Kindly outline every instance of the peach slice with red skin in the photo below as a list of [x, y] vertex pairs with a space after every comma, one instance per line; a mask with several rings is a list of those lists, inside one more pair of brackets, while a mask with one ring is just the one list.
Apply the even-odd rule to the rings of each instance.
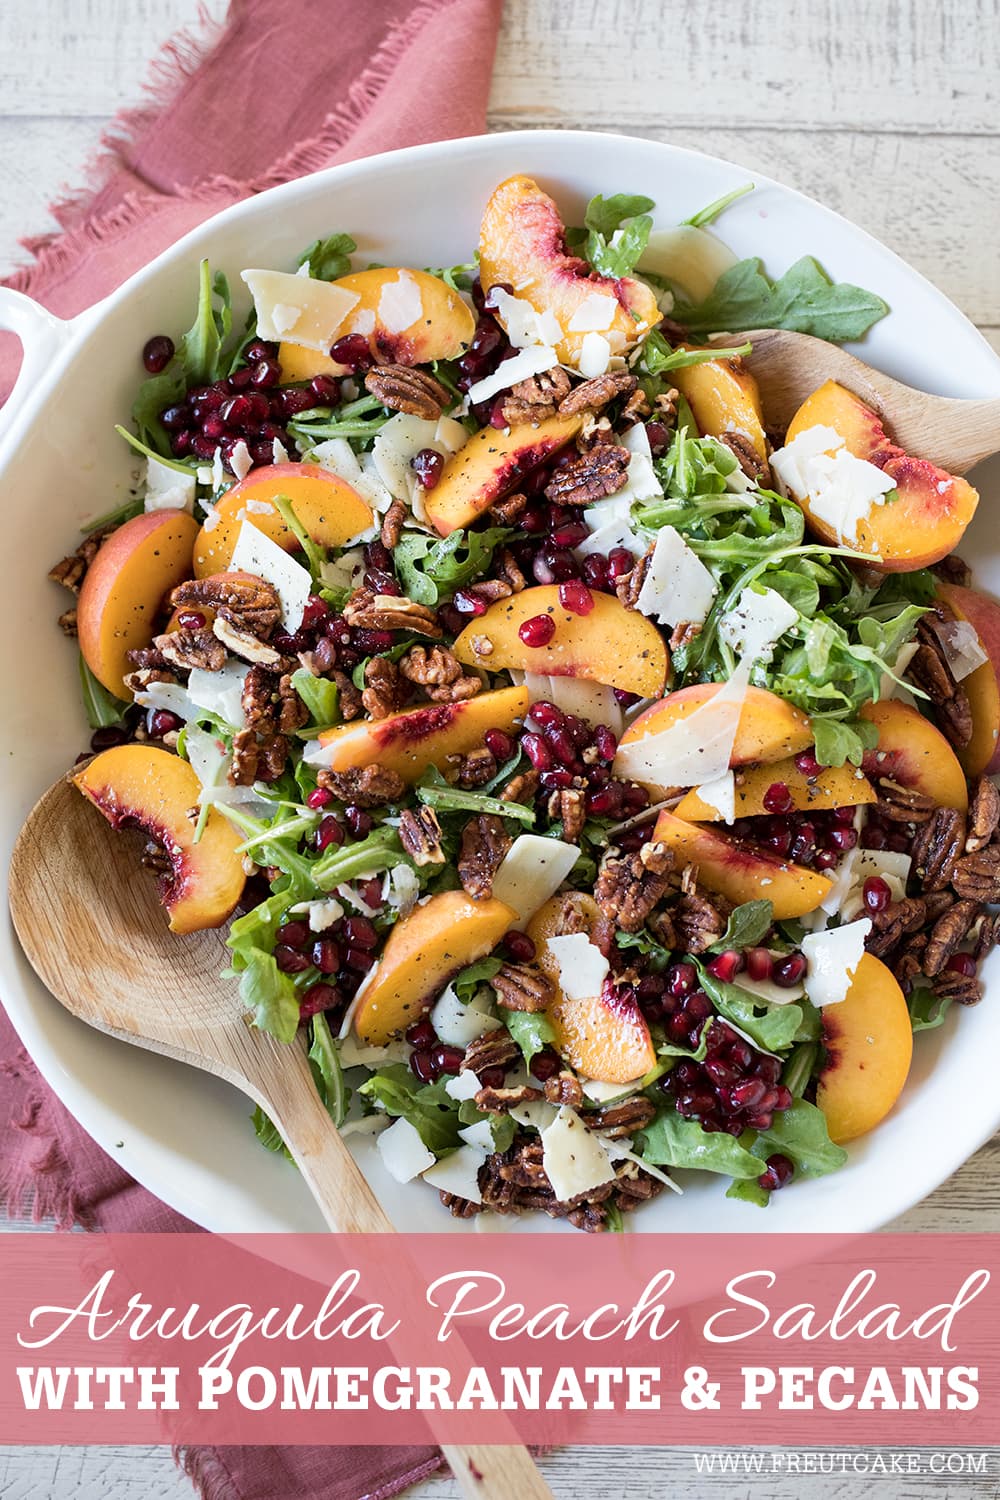
[[161, 899], [169, 915], [169, 927], [177, 934], [221, 926], [233, 912], [244, 888], [245, 876], [238, 848], [243, 838], [217, 810], [209, 810], [200, 840], [195, 843], [196, 821], [189, 815], [199, 798], [200, 784], [191, 766], [179, 757], [147, 744], [128, 744], [101, 752], [73, 777], [74, 784], [115, 829], [137, 823], [163, 847], [172, 869], [160, 882]]
[[[792, 807], [799, 811], [818, 811], [869, 804], [876, 800], [875, 791], [862, 773], [850, 765], [824, 768], [817, 777], [810, 779], [798, 768], [794, 756], [784, 760], [738, 770], [735, 777], [735, 817], [740, 818], [763, 815], [769, 812], [764, 800], [771, 787], [779, 784], [787, 788]], [[697, 789], [691, 789], [673, 810], [675, 815], [689, 822], [721, 822], [722, 815], [717, 808], [701, 800]]]
[[520, 425], [504, 430], [487, 427], [474, 434], [446, 463], [437, 484], [424, 496], [428, 520], [442, 537], [469, 525], [493, 504], [515, 489], [533, 469], [559, 453], [582, 429], [584, 418], [579, 415], [570, 417], [552, 417], [535, 426]]
[[768, 899], [773, 903], [775, 919], [782, 920], [801, 916], [815, 910], [831, 888], [832, 882], [828, 877], [760, 850], [751, 849], [705, 824], [687, 822], [664, 809], [659, 815], [652, 838], [674, 851], [678, 869], [690, 864], [697, 866], [699, 883], [737, 905], [756, 899]]
[[372, 525], [373, 516], [370, 507], [352, 487], [330, 471], [316, 465], [289, 463], [256, 468], [221, 498], [211, 518], [198, 533], [194, 549], [194, 573], [200, 578], [227, 568], [245, 519], [287, 551], [296, 550], [298, 541], [272, 502], [277, 495], [288, 499], [299, 522], [314, 542], [326, 548], [339, 548]]
[[955, 753], [941, 732], [915, 709], [895, 699], [867, 705], [861, 710], [861, 717], [876, 725], [879, 733], [878, 746], [865, 752], [862, 765], [865, 775], [871, 779], [885, 778], [930, 797], [939, 805], [963, 811], [968, 807], [968, 792], [965, 774]]
[[701, 434], [721, 439], [730, 434], [743, 435], [749, 440], [761, 461], [767, 458], [767, 443], [764, 431], [762, 406], [757, 382], [739, 356], [728, 359], [717, 359], [673, 370], [669, 379], [687, 400]]
[[354, 1029], [361, 1040], [370, 1045], [384, 1045], [416, 1021], [427, 1011], [445, 986], [459, 971], [489, 954], [517, 919], [514, 910], [493, 897], [475, 902], [461, 890], [439, 892], [394, 925], [372, 978], [366, 985], [354, 1018]]
[[576, 365], [586, 332], [572, 330], [570, 325], [585, 301], [594, 293], [607, 295], [617, 304], [607, 327], [596, 330], [612, 344], [612, 353], [620, 353], [661, 320], [654, 292], [645, 284], [629, 277], [606, 278], [593, 271], [585, 260], [567, 251], [564, 225], [555, 202], [528, 176], [514, 176], [501, 183], [493, 192], [484, 211], [480, 233], [480, 279], [484, 292], [501, 283], [513, 288], [516, 296], [530, 303], [539, 313], [551, 311], [559, 321], [563, 337], [556, 347], [560, 362]]
[[901, 988], [887, 966], [871, 954], [862, 955], [844, 1002], [822, 1008], [822, 1036], [827, 1058], [817, 1084], [816, 1102], [826, 1117], [831, 1140], [840, 1144], [856, 1139], [881, 1122], [896, 1103], [906, 1081], [912, 1057], [913, 1035], [907, 1004]]
[[560, 935], [568, 909], [578, 917], [573, 930], [592, 931], [600, 912], [591, 896], [575, 892], [551, 897], [533, 917], [526, 930], [536, 947], [537, 961], [555, 987], [555, 995], [546, 1012], [555, 1032], [555, 1045], [561, 1057], [587, 1078], [614, 1084], [626, 1084], [644, 1076], [655, 1065], [656, 1056], [647, 1024], [636, 1002], [622, 997], [613, 985], [605, 985], [600, 995], [582, 999], [566, 998], [559, 985], [560, 968], [547, 948], [548, 938]]
[[938, 583], [938, 598], [955, 620], [970, 622], [988, 659], [965, 678], [962, 684], [967, 695], [972, 715], [973, 729], [969, 743], [955, 751], [967, 775], [994, 774], [1000, 771], [1000, 678], [997, 673], [1000, 662], [1000, 603], [979, 591], [956, 585]]
[[509, 731], [523, 721], [530, 705], [529, 691], [522, 686], [483, 692], [463, 702], [425, 705], [375, 720], [355, 721], [327, 730], [317, 738], [324, 754], [314, 762], [340, 772], [376, 764], [398, 773], [408, 783], [415, 782], [431, 764], [443, 769], [451, 756], [466, 754], [482, 745], [485, 731], [492, 727]]
[[[927, 460], [909, 455], [890, 439], [880, 417], [860, 399], [831, 379], [814, 392], [796, 413], [786, 435], [786, 444], [816, 425], [832, 428], [842, 437], [849, 452], [883, 470], [893, 481], [899, 497], [891, 503], [872, 506], [870, 515], [858, 522], [857, 539], [849, 544], [858, 551], [872, 554], [878, 567], [885, 571], [910, 571], [932, 565], [956, 548], [978, 505], [978, 493], [962, 478], [948, 473]], [[838, 545], [843, 541], [832, 525], [814, 516], [808, 497], [800, 502], [813, 532], [823, 540]]]
[[[366, 336], [373, 359], [379, 363], [413, 365], [458, 358], [467, 349], [475, 332], [476, 318], [461, 296], [443, 281], [423, 270], [393, 267], [370, 269], [341, 277], [331, 284], [357, 294], [360, 298], [335, 334], [332, 343], [349, 332], [359, 320], [373, 323]], [[397, 280], [401, 269], [416, 283], [422, 301], [422, 314], [404, 330], [391, 332], [380, 319], [379, 307], [384, 287]], [[317, 351], [283, 342], [278, 350], [282, 384], [307, 381], [319, 373], [337, 377], [352, 373], [350, 368]]]
[[135, 517], [110, 534], [99, 549], [84, 578], [78, 599], [77, 622], [80, 651], [89, 669], [107, 690], [122, 700], [130, 697], [123, 678], [131, 668], [126, 653], [149, 645], [157, 629], [157, 619], [165, 598], [173, 587], [191, 576], [192, 552], [198, 532], [198, 524], [185, 510], [152, 511]]
[[[561, 605], [558, 585], [539, 585], [495, 602], [460, 633], [452, 650], [461, 663], [493, 671], [512, 669], [554, 676], [581, 677], [650, 698], [662, 693], [669, 665], [667, 649], [659, 631], [645, 616], [624, 607], [615, 597], [596, 591], [592, 593], [593, 607], [583, 616]], [[544, 616], [555, 622], [550, 641], [538, 646], [527, 645], [518, 633], [527, 621]]]

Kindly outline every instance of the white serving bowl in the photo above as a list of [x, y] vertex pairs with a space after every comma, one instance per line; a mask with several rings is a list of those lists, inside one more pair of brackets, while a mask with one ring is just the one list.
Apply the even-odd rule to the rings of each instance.
[[[53, 318], [26, 299], [0, 288], [0, 326], [17, 331], [27, 347], [22, 380], [0, 418], [0, 471], [12, 573], [0, 595], [3, 685], [0, 748], [6, 778], [0, 820], [5, 872], [18, 827], [40, 793], [69, 766], [89, 736], [79, 702], [75, 654], [54, 624], [66, 598], [44, 576], [54, 560], [74, 547], [81, 520], [110, 509], [127, 494], [136, 466], [113, 424], [128, 421], [143, 341], [155, 332], [179, 333], [193, 317], [197, 259], [206, 255], [240, 290], [239, 271], [247, 265], [292, 268], [297, 252], [316, 237], [347, 229], [358, 239], [360, 261], [442, 266], [471, 257], [483, 205], [496, 182], [521, 171], [540, 178], [574, 222], [593, 193], [642, 192], [656, 199], [656, 225], [668, 227], [748, 179], [744, 168], [679, 148], [606, 134], [538, 130], [418, 147], [308, 176], [233, 207], [190, 234], [101, 303], [67, 323]], [[115, 1041], [74, 1020], [39, 984], [21, 954], [8, 921], [0, 937], [0, 995], [44, 1077], [93, 1137], [138, 1180], [198, 1223], [216, 1231], [318, 1230], [322, 1222], [295, 1170], [255, 1143], [246, 1099], [214, 1078]], [[918, 1037], [912, 1074], [899, 1106], [877, 1131], [853, 1147], [845, 1170], [778, 1195], [767, 1212], [726, 1199], [720, 1181], [683, 1174], [685, 1197], [665, 1194], [631, 1220], [637, 1230], [732, 1231], [869, 1231], [904, 1211], [955, 1171], [1000, 1126], [1000, 1092], [995, 1085], [993, 1000], [952, 1014], [943, 1029]], [[877, 291], [893, 308], [860, 351], [868, 361], [915, 386], [954, 397], [1000, 396], [1000, 360], [966, 318], [923, 278], [863, 231], [796, 192], [758, 176], [757, 190], [728, 209], [719, 232], [739, 255], [761, 255], [770, 273], [780, 273], [802, 254], [816, 254], [831, 275]], [[387, 1177], [370, 1142], [357, 1151], [387, 1209], [400, 1229], [467, 1232], [473, 1224], [452, 1219], [423, 1184], [398, 1185]], [[1000, 592], [1000, 553], [985, 517], [964, 549], [976, 562], [979, 582]], [[1000, 470], [978, 474], [987, 518]], [[1000, 988], [1000, 957], [987, 964], [988, 981]]]

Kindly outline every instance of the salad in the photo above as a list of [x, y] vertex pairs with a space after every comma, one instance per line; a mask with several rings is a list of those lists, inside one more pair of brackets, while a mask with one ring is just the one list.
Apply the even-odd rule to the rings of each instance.
[[[304, 1034], [318, 1092], [344, 1135], [368, 1133], [395, 1180], [422, 1179], [457, 1218], [541, 1212], [588, 1231], [621, 1229], [625, 1215], [662, 1191], [682, 1192], [684, 1168], [721, 1175], [730, 1196], [761, 1207], [789, 1183], [839, 1169], [847, 1142], [878, 1126], [901, 1094], [916, 1034], [980, 998], [979, 964], [995, 940], [1000, 881], [998, 606], [975, 590], [955, 550], [978, 502], [969, 483], [897, 448], [879, 415], [831, 380], [810, 395], [786, 431], [773, 431], [748, 364], [747, 329], [782, 326], [836, 342], [857, 339], [889, 309], [871, 292], [833, 281], [808, 257], [772, 281], [756, 258], [737, 262], [707, 228], [739, 192], [667, 232], [653, 230], [650, 198], [595, 196], [580, 227], [564, 226], [554, 200], [529, 177], [510, 178], [489, 197], [476, 256], [450, 268], [358, 266], [354, 239], [341, 230], [305, 248], [295, 267], [243, 269], [253, 309], [235, 328], [228, 279], [202, 262], [192, 328], [148, 338], [130, 425], [118, 429], [144, 463], [135, 493], [51, 572], [77, 597], [60, 622], [77, 639], [92, 749], [74, 768], [75, 785], [116, 827], [138, 825], [174, 932], [227, 923], [234, 1011], [291, 1046]], [[285, 1147], [260, 1109], [253, 1124], [265, 1147]]]

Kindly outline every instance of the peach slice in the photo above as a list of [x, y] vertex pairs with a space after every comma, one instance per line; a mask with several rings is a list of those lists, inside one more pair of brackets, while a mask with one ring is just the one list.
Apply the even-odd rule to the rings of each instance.
[[670, 380], [687, 400], [701, 434], [721, 438], [730, 433], [740, 434], [748, 438], [761, 460], [767, 460], [767, 444], [764, 431], [762, 404], [756, 380], [739, 357], [715, 360], [671, 371]]
[[[461, 296], [439, 278], [419, 269], [392, 267], [371, 269], [346, 275], [332, 283], [360, 297], [333, 340], [355, 330], [364, 331], [373, 357], [379, 362], [412, 365], [459, 357], [467, 348], [475, 332], [476, 318]], [[305, 381], [320, 373], [341, 377], [351, 371], [323, 353], [282, 342], [278, 354], [282, 384]], [[421, 314], [404, 329], [391, 331], [382, 320], [380, 305], [384, 288], [398, 281], [401, 270], [416, 284], [422, 306]]]
[[879, 1124], [896, 1103], [906, 1081], [912, 1057], [913, 1035], [907, 1004], [899, 984], [885, 964], [871, 954], [863, 954], [844, 1002], [822, 1008], [822, 1035], [827, 1057], [818, 1081], [816, 1103], [826, 1116], [831, 1139], [839, 1145], [855, 1139]]
[[546, 1013], [556, 1034], [555, 1045], [561, 1056], [588, 1079], [616, 1084], [626, 1084], [644, 1076], [656, 1063], [656, 1055], [645, 1019], [635, 1002], [624, 1001], [610, 985], [598, 996], [575, 1001], [566, 997], [559, 987], [559, 968], [546, 946], [548, 938], [559, 935], [568, 909], [580, 919], [574, 925], [575, 930], [591, 930], [599, 914], [592, 896], [575, 892], [552, 897], [538, 910], [526, 929], [536, 946], [539, 964], [555, 986], [557, 992]]
[[514, 175], [493, 191], [484, 212], [480, 234], [480, 277], [483, 290], [505, 283], [539, 312], [552, 311], [558, 320], [564, 336], [556, 347], [561, 363], [577, 364], [586, 331], [571, 328], [575, 316], [593, 294], [604, 294], [617, 304], [607, 325], [597, 331], [612, 344], [612, 353], [620, 354], [661, 319], [655, 296], [648, 286], [631, 278], [605, 278], [592, 271], [585, 260], [566, 251], [564, 226], [555, 202], [529, 177]]
[[77, 620], [80, 650], [89, 669], [107, 690], [122, 700], [130, 696], [123, 680], [130, 668], [126, 652], [149, 645], [157, 628], [157, 617], [164, 599], [173, 587], [191, 576], [193, 547], [198, 533], [198, 523], [183, 510], [145, 512], [128, 521], [106, 539], [87, 571], [79, 594]]
[[775, 920], [797, 917], [815, 910], [832, 887], [832, 881], [826, 876], [758, 850], [748, 848], [704, 824], [689, 823], [665, 810], [659, 814], [652, 838], [674, 851], [678, 868], [691, 864], [698, 866], [698, 878], [705, 887], [738, 904], [757, 899], [768, 899], [773, 903]]
[[451, 756], [465, 754], [482, 745], [484, 732], [491, 727], [510, 730], [523, 721], [531, 702], [527, 688], [515, 687], [481, 693], [463, 702], [425, 705], [378, 720], [351, 722], [324, 732], [317, 738], [322, 750], [309, 757], [313, 762], [338, 772], [378, 764], [397, 772], [408, 783], [415, 782], [431, 764], [443, 768]]
[[962, 681], [972, 711], [973, 731], [969, 743], [955, 752], [969, 778], [984, 773], [992, 775], [1000, 770], [1000, 679], [997, 672], [1000, 659], [1000, 604], [988, 596], [970, 588], [938, 583], [938, 596], [956, 620], [966, 621], [973, 626], [988, 659]]
[[243, 890], [245, 877], [238, 848], [243, 838], [216, 809], [209, 810], [200, 841], [194, 842], [196, 822], [189, 814], [200, 796], [200, 782], [190, 765], [179, 757], [147, 744], [128, 744], [101, 752], [73, 777], [74, 783], [115, 829], [135, 822], [161, 844], [172, 866], [169, 874], [160, 881], [161, 898], [169, 916], [170, 929], [180, 934], [221, 926], [233, 912]]
[[[949, 474], [927, 460], [908, 455], [890, 439], [880, 417], [860, 399], [831, 379], [814, 392], [797, 412], [786, 434], [786, 444], [815, 425], [833, 428], [842, 437], [849, 452], [881, 469], [893, 480], [899, 497], [890, 503], [872, 506], [870, 515], [858, 523], [856, 550], [876, 555], [879, 567], [886, 571], [911, 571], [928, 566], [955, 550], [976, 509], [979, 495], [964, 479]], [[823, 540], [837, 545], [842, 541], [833, 525], [814, 516], [808, 498], [800, 502], [813, 531]]]
[[[767, 690], [750, 686], [747, 690], [741, 709], [729, 765], [736, 767], [752, 762], [774, 762], [796, 754], [813, 744], [813, 734], [807, 716], [792, 704]], [[648, 735], [662, 733], [712, 699], [721, 690], [722, 684], [696, 684], [671, 693], [638, 716], [622, 736], [621, 744], [633, 743]]]
[[931, 797], [939, 805], [964, 811], [969, 803], [966, 778], [958, 758], [941, 732], [915, 709], [895, 699], [864, 706], [860, 716], [878, 726], [879, 738], [877, 747], [865, 753], [861, 768], [869, 779], [886, 778]]
[[194, 575], [199, 578], [227, 569], [244, 519], [287, 550], [294, 550], [299, 543], [273, 504], [274, 496], [286, 497], [291, 503], [296, 516], [312, 540], [326, 548], [339, 548], [372, 525], [372, 509], [351, 486], [330, 471], [316, 465], [289, 463], [256, 468], [221, 498], [210, 521], [200, 529], [194, 549]]
[[[611, 595], [593, 592], [593, 608], [583, 616], [561, 605], [558, 585], [540, 585], [498, 601], [460, 633], [453, 648], [459, 662], [493, 671], [510, 668], [546, 675], [586, 678], [646, 697], [657, 697], [663, 690], [669, 664], [668, 651], [658, 629], [644, 616], [627, 608]], [[554, 632], [547, 643], [537, 646], [526, 645], [519, 632], [524, 623], [543, 616], [554, 621]]]
[[503, 431], [489, 427], [476, 433], [447, 460], [438, 483], [425, 497], [426, 517], [442, 537], [466, 527], [494, 503], [516, 488], [530, 471], [562, 450], [581, 430], [584, 418], [579, 416], [553, 417], [535, 426], [517, 426]]
[[[771, 786], [781, 783], [788, 789], [794, 809], [801, 811], [824, 810], [868, 804], [876, 801], [876, 793], [862, 773], [852, 766], [824, 768], [816, 779], [810, 780], [798, 768], [793, 756], [785, 760], [748, 768], [737, 773], [735, 791], [735, 816], [739, 818], [768, 814], [764, 799]], [[675, 815], [689, 822], [719, 822], [722, 816], [718, 809], [700, 798], [697, 789], [691, 789], [674, 809]]]
[[474, 902], [462, 890], [439, 892], [399, 921], [392, 930], [370, 983], [366, 983], [353, 1023], [358, 1036], [368, 1045], [384, 1045], [418, 1019], [433, 1003], [441, 991], [460, 970], [488, 955], [517, 919], [514, 910], [494, 898]]

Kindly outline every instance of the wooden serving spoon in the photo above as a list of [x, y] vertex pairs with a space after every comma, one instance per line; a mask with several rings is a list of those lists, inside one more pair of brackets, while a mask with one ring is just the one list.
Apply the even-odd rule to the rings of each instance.
[[745, 361], [758, 383], [768, 425], [783, 432], [802, 403], [829, 378], [856, 394], [887, 421], [892, 439], [913, 456], [929, 459], [952, 473], [961, 474], [1000, 450], [1000, 399], [968, 400], [934, 396], [914, 389], [874, 369], [842, 349], [813, 336], [783, 330], [763, 329], [736, 335], [716, 335], [710, 342], [731, 346], [735, 338], [751, 341], [753, 349]]
[[[228, 958], [224, 928], [180, 936], [169, 932], [151, 880], [138, 877], [131, 841], [116, 833], [68, 781], [59, 781], [36, 804], [17, 838], [10, 869], [10, 908], [16, 932], [30, 964], [57, 1000], [78, 1017], [107, 1034], [219, 1075], [245, 1093], [275, 1121], [330, 1228], [339, 1233], [386, 1233], [394, 1230], [319, 1098], [303, 1046], [282, 1044], [243, 1022], [234, 986], [218, 977]], [[464, 1494], [483, 1500], [551, 1500], [551, 1493], [524, 1447], [440, 1445]]]

